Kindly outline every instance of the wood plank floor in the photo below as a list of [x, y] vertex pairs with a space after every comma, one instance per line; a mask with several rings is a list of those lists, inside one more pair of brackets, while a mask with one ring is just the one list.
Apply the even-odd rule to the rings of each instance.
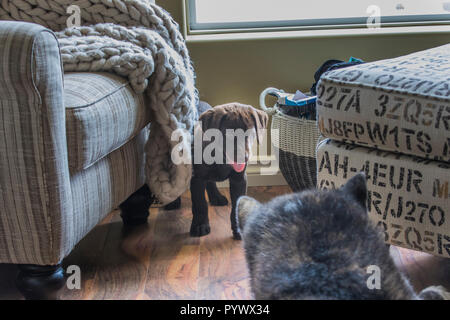
[[[150, 209], [149, 224], [128, 230], [122, 226], [118, 211], [113, 212], [83, 239], [64, 261], [64, 265], [78, 265], [82, 273], [82, 290], [73, 290], [63, 289], [61, 299], [251, 299], [249, 280], [241, 243], [232, 239], [229, 221], [229, 207], [210, 207], [211, 234], [202, 238], [191, 238], [188, 233], [191, 219], [190, 196], [187, 192], [182, 199], [182, 209], [169, 212], [155, 208]], [[443, 285], [450, 290], [450, 259], [445, 259], [401, 248], [391, 247], [391, 253], [397, 265], [410, 279], [415, 289], [419, 290], [429, 285]], [[0, 299], [17, 299], [21, 298], [13, 284], [17, 269], [14, 265], [0, 264]], [[278, 195], [290, 192], [289, 187], [250, 187], [247, 194], [261, 201], [266, 201]], [[227, 190], [223, 190], [225, 194], [229, 197]]]

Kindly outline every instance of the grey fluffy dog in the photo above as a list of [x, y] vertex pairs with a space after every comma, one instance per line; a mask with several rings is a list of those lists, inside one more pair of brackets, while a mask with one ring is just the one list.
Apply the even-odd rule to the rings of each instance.
[[[240, 197], [238, 204], [238, 220], [242, 233], [247, 262], [251, 278], [252, 291], [256, 299], [444, 299], [450, 297], [443, 287], [429, 287], [416, 294], [406, 279], [397, 269], [390, 255], [381, 233], [369, 219], [366, 208], [367, 192], [365, 176], [361, 173], [353, 177], [340, 190], [328, 191], [313, 190], [278, 197], [263, 205], [249, 197]], [[371, 275], [368, 271], [370, 266], [378, 266], [380, 271], [380, 287], [369, 289], [368, 279]]]

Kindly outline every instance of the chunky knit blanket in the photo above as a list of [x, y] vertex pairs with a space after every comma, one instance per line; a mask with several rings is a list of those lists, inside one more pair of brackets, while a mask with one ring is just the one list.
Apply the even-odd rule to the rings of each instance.
[[[160, 202], [167, 203], [175, 199], [188, 188], [192, 170], [189, 161], [176, 165], [171, 161], [171, 151], [181, 141], [172, 141], [171, 136], [176, 129], [181, 135], [181, 140], [185, 143], [184, 150], [191, 150], [188, 145], [194, 124], [198, 116], [196, 110], [197, 96], [194, 84], [194, 73], [185, 43], [177, 25], [166, 11], [146, 0], [0, 0], [0, 20], [18, 20], [38, 23], [55, 31], [59, 40], [64, 67], [64, 71], [111, 72], [127, 77], [136, 92], [147, 94], [154, 121], [152, 122], [149, 139], [146, 146], [146, 173], [148, 185]], [[81, 12], [82, 26], [66, 28], [68, 16], [67, 8], [72, 5], [77, 5]], [[185, 154], [184, 159], [190, 159], [190, 154]]]

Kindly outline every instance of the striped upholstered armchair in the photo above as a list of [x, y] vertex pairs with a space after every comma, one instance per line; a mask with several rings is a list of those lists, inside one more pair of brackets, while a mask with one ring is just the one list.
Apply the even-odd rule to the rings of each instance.
[[141, 223], [146, 221], [150, 204], [149, 190], [144, 184], [144, 147], [148, 134], [149, 114], [144, 105], [146, 97], [134, 93], [126, 79], [107, 73], [63, 73], [58, 43], [52, 31], [36, 24], [0, 21], [0, 263], [18, 264], [20, 270], [17, 280], [18, 289], [28, 298], [54, 298], [56, 292], [64, 283], [61, 261], [86, 234], [106, 215], [122, 203], [122, 216], [125, 223]]

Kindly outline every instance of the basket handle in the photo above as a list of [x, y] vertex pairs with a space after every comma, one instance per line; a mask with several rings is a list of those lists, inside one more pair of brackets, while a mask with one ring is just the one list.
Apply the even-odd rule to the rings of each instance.
[[261, 92], [259, 101], [261, 109], [267, 113], [270, 116], [278, 112], [277, 111], [276, 104], [274, 107], [270, 108], [266, 106], [265, 101], [267, 95], [270, 95], [275, 97], [280, 98], [280, 93], [284, 93], [284, 91], [276, 88], [270, 87], [265, 89], [265, 90]]

